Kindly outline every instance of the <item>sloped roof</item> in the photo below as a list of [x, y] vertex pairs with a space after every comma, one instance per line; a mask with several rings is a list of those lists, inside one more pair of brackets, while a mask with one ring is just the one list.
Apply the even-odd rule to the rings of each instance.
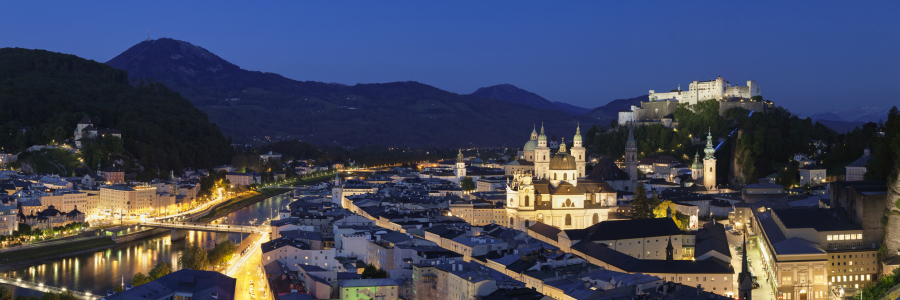
[[680, 235], [681, 231], [671, 218], [654, 218], [650, 219], [639, 219], [629, 220], [607, 221], [598, 223], [587, 228], [591, 233], [589, 240], [593, 241], [608, 240], [615, 240], [639, 238], [676, 235]]
[[599, 160], [591, 172], [587, 177], [587, 179], [592, 180], [603, 181], [626, 180], [630, 179], [628, 174], [617, 166], [611, 158], [604, 157]]

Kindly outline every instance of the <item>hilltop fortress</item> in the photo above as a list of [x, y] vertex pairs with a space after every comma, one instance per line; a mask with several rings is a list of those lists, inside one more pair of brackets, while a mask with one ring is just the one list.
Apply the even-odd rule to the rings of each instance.
[[747, 99], [748, 100], [755, 96], [760, 96], [760, 88], [755, 81], [751, 80], [747, 81], [747, 86], [734, 86], [729, 82], [720, 77], [716, 79], [705, 81], [693, 81], [689, 86], [689, 91], [683, 91], [679, 88], [666, 93], [656, 93], [655, 90], [649, 90], [649, 98], [651, 101], [658, 100], [676, 100], [682, 103], [686, 103], [689, 105], [696, 105], [699, 101], [712, 100], [725, 100], [733, 98]]
[[705, 81], [693, 81], [686, 92], [679, 87], [668, 92], [658, 93], [654, 90], [649, 90], [649, 102], [641, 102], [640, 106], [632, 105], [630, 110], [619, 111], [618, 123], [622, 126], [631, 123], [635, 125], [660, 124], [666, 127], [676, 127], [678, 122], [673, 122], [672, 114], [681, 102], [691, 106], [703, 101], [716, 100], [720, 105], [718, 113], [722, 114], [730, 108], [741, 107], [752, 111], [765, 112], [769, 106], [774, 104], [770, 101], [760, 101], [758, 96], [762, 96], [760, 86], [753, 80], [747, 81], [747, 86], [734, 86], [729, 82], [720, 77], [716, 79]]

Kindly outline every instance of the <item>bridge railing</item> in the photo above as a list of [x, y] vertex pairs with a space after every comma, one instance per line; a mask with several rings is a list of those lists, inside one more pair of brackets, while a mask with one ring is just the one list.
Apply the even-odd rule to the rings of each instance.
[[101, 295], [94, 295], [88, 292], [83, 292], [56, 287], [44, 285], [42, 283], [38, 283], [27, 281], [22, 281], [21, 279], [8, 277], [0, 274], [0, 283], [31, 289], [39, 291], [59, 293], [70, 292], [77, 297], [83, 299], [96, 299], [101, 298]]
[[250, 233], [255, 232], [268, 232], [267, 226], [263, 225], [257, 226], [248, 226], [224, 224], [200, 224], [180, 222], [169, 223], [153, 222], [143, 222], [138, 224], [142, 226], [168, 228], [175, 228], [191, 230], [234, 232]]

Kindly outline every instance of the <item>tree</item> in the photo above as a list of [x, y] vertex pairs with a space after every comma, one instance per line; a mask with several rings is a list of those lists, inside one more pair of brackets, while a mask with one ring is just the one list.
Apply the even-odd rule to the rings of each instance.
[[0, 300], [13, 300], [13, 294], [9, 289], [4, 286], [0, 286]]
[[214, 249], [209, 252], [208, 258], [209, 262], [213, 265], [218, 265], [226, 263], [231, 260], [233, 256], [237, 249], [237, 246], [231, 241], [229, 240], [222, 243], [217, 244]]
[[649, 206], [649, 200], [646, 195], [647, 193], [643, 183], [639, 182], [637, 187], [635, 189], [633, 198], [631, 202], [632, 204], [632, 219], [644, 219], [649, 218], [652, 211]]
[[657, 193], [655, 190], [652, 194], [652, 196], [648, 201], [648, 205], [650, 209], [650, 218], [654, 218], [653, 212], [659, 207], [661, 203]]
[[152, 279], [151, 279], [140, 272], [137, 272], [133, 277], [130, 282], [133, 286], [138, 286], [146, 283], [152, 281]]
[[171, 266], [168, 262], [162, 261], [161, 261], [148, 273], [150, 280], [155, 280], [160, 278], [171, 273]]
[[210, 266], [207, 255], [207, 252], [198, 246], [190, 246], [184, 251], [178, 259], [179, 264], [180, 268], [192, 269], [197, 270], [206, 270]]
[[60, 300], [59, 294], [58, 294], [51, 292], [45, 292], [40, 299], [41, 300]]
[[683, 228], [682, 221], [678, 217], [678, 213], [676, 209], [676, 204], [668, 200], [661, 202], [653, 211], [655, 218], [666, 218], [670, 210], [672, 214], [671, 218], [679, 228]]
[[363, 273], [361, 275], [362, 279], [379, 278], [388, 278], [388, 275], [386, 271], [375, 267], [374, 265], [370, 264], [368, 264], [364, 269]]
[[465, 176], [460, 182], [461, 187], [464, 191], [469, 192], [475, 189], [476, 187], [475, 183], [471, 177]]
[[57, 293], [59, 300], [78, 300], [78, 298], [70, 291], [66, 291], [58, 294]]

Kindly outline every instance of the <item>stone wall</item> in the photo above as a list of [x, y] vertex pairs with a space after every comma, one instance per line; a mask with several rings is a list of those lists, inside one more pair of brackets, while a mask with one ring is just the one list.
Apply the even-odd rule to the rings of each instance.
[[757, 113], [765, 113], [767, 110], [769, 105], [766, 102], [748, 101], [743, 102], [739, 101], [719, 101], [719, 114], [722, 115], [729, 109], [739, 107], [746, 109], [749, 111], [753, 111]]

